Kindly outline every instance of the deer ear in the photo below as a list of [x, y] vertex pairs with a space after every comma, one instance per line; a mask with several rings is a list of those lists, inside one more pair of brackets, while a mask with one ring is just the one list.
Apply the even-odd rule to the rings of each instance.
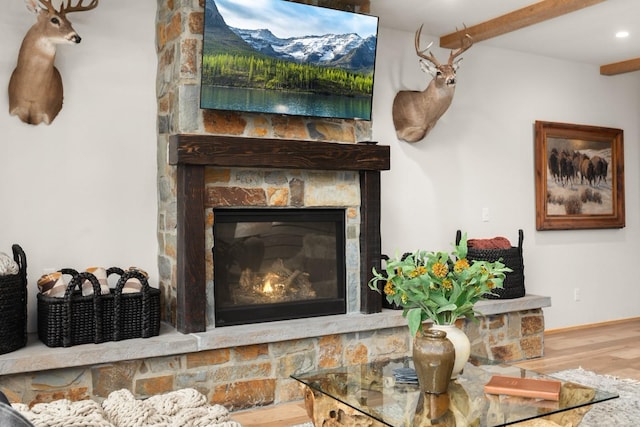
[[43, 9], [38, 0], [25, 0], [25, 3], [28, 10], [33, 13], [37, 14]]
[[437, 72], [437, 68], [432, 64], [429, 62], [421, 60], [419, 60], [420, 68], [421, 66], [422, 71], [431, 75], [435, 77]]
[[463, 58], [458, 58], [452, 65], [454, 71], [457, 71]]

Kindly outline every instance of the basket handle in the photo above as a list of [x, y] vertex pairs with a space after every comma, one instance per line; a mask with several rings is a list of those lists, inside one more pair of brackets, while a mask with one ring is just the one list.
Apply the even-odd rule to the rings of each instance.
[[60, 273], [69, 275], [73, 276], [71, 280], [68, 284], [65, 293], [64, 298], [70, 298], [73, 292], [76, 287], [80, 290], [82, 290], [82, 285], [85, 280], [89, 280], [92, 285], [94, 291], [93, 296], [101, 296], [101, 287], [99, 282], [96, 277], [92, 273], [86, 272], [79, 273], [77, 270], [69, 268], [64, 268], [59, 270]]
[[64, 308], [62, 321], [63, 339], [63, 347], [67, 347], [72, 346], [71, 337], [72, 301], [72, 294], [75, 287], [81, 288], [84, 281], [89, 280], [94, 290], [92, 297], [95, 329], [94, 330], [94, 343], [98, 344], [103, 342], [102, 331], [103, 331], [102, 324], [103, 315], [100, 283], [93, 273], [85, 272], [78, 272], [72, 269], [60, 269], [61, 274], [68, 274], [72, 275], [72, 279], [67, 287], [64, 297]]
[[150, 317], [151, 313], [150, 292], [150, 288], [147, 277], [139, 271], [133, 270], [124, 271], [116, 267], [107, 270], [121, 275], [116, 285], [114, 293], [114, 305], [113, 328], [113, 340], [118, 341], [122, 339], [120, 323], [121, 321], [121, 308], [122, 290], [128, 279], [134, 278], [139, 280], [142, 286], [141, 290], [142, 300], [142, 338], [147, 338], [151, 336]]
[[523, 241], [523, 231], [524, 230], [520, 229], [518, 231], [519, 236], [518, 245], [518, 249], [521, 256], [522, 256], [523, 251], [522, 247]]
[[24, 286], [28, 285], [27, 284], [27, 275], [26, 277], [27, 269], [27, 261], [26, 256], [22, 248], [17, 244], [13, 244], [12, 248], [14, 260], [19, 266], [19, 271], [23, 281]]
[[[14, 260], [19, 266], [19, 273], [22, 279], [22, 285], [24, 288], [24, 298], [23, 311], [24, 321], [27, 322], [28, 311], [27, 296], [28, 298], [27, 284], [27, 260], [26, 255], [20, 245], [14, 244], [12, 248]], [[25, 346], [26, 345], [28, 337], [26, 325], [24, 328], [23, 340]]]

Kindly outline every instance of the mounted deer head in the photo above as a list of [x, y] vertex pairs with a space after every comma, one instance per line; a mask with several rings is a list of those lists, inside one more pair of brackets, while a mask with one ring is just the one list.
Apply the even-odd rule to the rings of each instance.
[[408, 142], [415, 142], [424, 138], [450, 106], [455, 90], [456, 74], [461, 58], [455, 60], [458, 56], [471, 47], [473, 41], [470, 35], [466, 34], [462, 40], [460, 48], [451, 52], [447, 63], [441, 64], [430, 51], [428, 55], [424, 54], [433, 43], [429, 44], [425, 49], [421, 50], [420, 45], [421, 26], [415, 33], [415, 47], [422, 70], [432, 75], [432, 80], [424, 91], [399, 91], [394, 99], [392, 112], [394, 124], [398, 138]]
[[57, 115], [62, 107], [63, 99], [63, 88], [60, 74], [54, 65], [57, 44], [65, 43], [74, 44], [80, 43], [81, 39], [65, 16], [67, 13], [91, 10], [98, 5], [99, 0], [90, 0], [89, 4], [83, 6], [83, 0], [78, 0], [75, 6], [71, 4], [73, 0], [64, 0], [57, 11], [50, 0], [25, 0], [28, 9], [37, 15], [37, 20], [24, 37], [19, 53], [16, 67], [12, 74], [9, 84], [9, 111], [11, 115], [17, 115], [23, 122], [36, 125], [41, 123], [50, 124]]

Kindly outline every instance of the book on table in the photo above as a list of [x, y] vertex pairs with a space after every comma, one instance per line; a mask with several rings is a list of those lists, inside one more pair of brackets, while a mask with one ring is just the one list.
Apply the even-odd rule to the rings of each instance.
[[498, 375], [493, 375], [489, 382], [484, 385], [484, 392], [490, 394], [499, 394], [535, 398], [550, 400], [559, 400], [561, 386], [562, 384], [560, 380], [529, 378], [523, 378]]

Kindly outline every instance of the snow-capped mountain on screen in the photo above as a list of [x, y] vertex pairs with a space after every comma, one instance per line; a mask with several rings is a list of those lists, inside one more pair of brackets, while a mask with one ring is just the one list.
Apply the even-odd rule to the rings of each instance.
[[229, 28], [254, 49], [266, 55], [280, 59], [325, 66], [337, 67], [352, 70], [362, 71], [372, 69], [374, 65], [371, 60], [374, 56], [376, 38], [372, 36], [364, 39], [355, 33], [345, 34], [312, 35], [282, 39], [277, 37], [267, 29], [250, 30], [235, 28]]

